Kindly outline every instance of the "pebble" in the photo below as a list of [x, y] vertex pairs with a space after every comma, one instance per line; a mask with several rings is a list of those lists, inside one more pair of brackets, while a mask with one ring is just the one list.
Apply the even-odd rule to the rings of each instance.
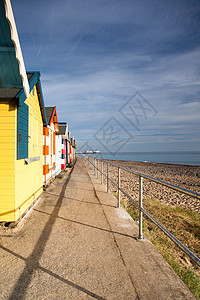
[[[115, 161], [116, 164], [126, 167], [133, 170], [153, 177], [176, 185], [199, 193], [199, 176], [196, 175], [200, 173], [200, 166], [179, 165], [159, 164], [154, 163], [134, 162], [125, 162]], [[154, 198], [165, 204], [169, 204], [173, 206], [177, 206], [178, 205], [195, 211], [200, 214], [200, 201], [197, 199], [176, 191], [169, 188], [144, 179], [143, 182], [143, 193], [145, 197]], [[121, 187], [125, 189], [125, 191], [131, 194], [134, 192], [135, 197], [138, 198], [138, 188], [139, 186], [138, 177], [132, 176], [130, 173], [123, 171], [123, 178], [121, 181]], [[118, 171], [116, 167], [110, 166], [110, 173], [117, 182], [117, 177]]]

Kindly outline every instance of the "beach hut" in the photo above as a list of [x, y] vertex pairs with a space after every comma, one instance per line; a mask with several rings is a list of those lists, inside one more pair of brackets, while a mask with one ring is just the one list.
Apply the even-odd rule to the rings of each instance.
[[77, 147], [76, 140], [74, 138], [74, 162], [76, 159], [76, 151]]
[[67, 158], [68, 156], [67, 164], [69, 165], [71, 162], [72, 156], [71, 141], [71, 133], [72, 132], [68, 131], [67, 146]]
[[71, 134], [70, 132], [69, 145], [69, 166], [72, 162], [72, 139]]
[[72, 163], [74, 163], [74, 138], [73, 136], [71, 141], [72, 151]]
[[44, 124], [43, 131], [43, 185], [45, 186], [51, 182], [55, 177], [56, 173], [56, 140], [55, 136], [59, 131], [58, 119], [57, 114], [56, 107], [47, 107], [45, 108], [47, 119], [47, 124], [48, 125]]
[[65, 169], [66, 168], [67, 160], [67, 146], [68, 130], [68, 126], [66, 122], [59, 122], [59, 133], [56, 134], [56, 146], [57, 144], [56, 153], [56, 174], [59, 174], [60, 171]]
[[71, 160], [71, 151], [70, 140], [71, 132], [68, 131], [67, 138], [67, 142], [66, 140], [67, 144], [67, 160], [66, 164], [69, 165]]
[[73, 164], [74, 164], [75, 160], [75, 141], [74, 137], [72, 137], [70, 138], [71, 152], [71, 159], [70, 163]]
[[[29, 83], [31, 91], [27, 99], [22, 88], [15, 96], [10, 98], [4, 97], [0, 99], [0, 158], [0, 186], [1, 190], [0, 197], [0, 221], [15, 221], [23, 215], [25, 211], [29, 208], [42, 192], [43, 184], [42, 172], [43, 168], [43, 125], [46, 121], [46, 117], [45, 112], [40, 81], [40, 72], [28, 73]], [[12, 90], [8, 89], [3, 94], [9, 94]], [[1, 89], [0, 94], [2, 96]]]
[[61, 168], [63, 171], [66, 167], [67, 161], [67, 155], [68, 157], [67, 150], [68, 150], [67, 147], [67, 143], [68, 131], [68, 127], [67, 123], [62, 122], [64, 123], [59, 123], [60, 128], [60, 132], [62, 135], [62, 146], [63, 144], [62, 151], [62, 157]]
[[[62, 137], [61, 135], [57, 133], [56, 136], [56, 176], [61, 172], [61, 168], [62, 156]], [[60, 127], [59, 130], [60, 132]]]
[[36, 200], [43, 190], [43, 180], [42, 176], [43, 162], [42, 156], [43, 152], [43, 125], [46, 121], [46, 116], [43, 99], [39, 72], [26, 73], [21, 50], [11, 6], [9, 1], [4, 1], [0, 0], [0, 70], [1, 68], [0, 77], [0, 191], [0, 222], [10, 222], [18, 220]]

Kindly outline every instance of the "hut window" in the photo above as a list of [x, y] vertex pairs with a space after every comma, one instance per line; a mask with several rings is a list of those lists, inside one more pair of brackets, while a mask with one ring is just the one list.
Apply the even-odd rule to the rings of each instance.
[[21, 159], [28, 158], [28, 123], [29, 107], [24, 103], [20, 105], [22, 106], [18, 106], [17, 115], [17, 159]]

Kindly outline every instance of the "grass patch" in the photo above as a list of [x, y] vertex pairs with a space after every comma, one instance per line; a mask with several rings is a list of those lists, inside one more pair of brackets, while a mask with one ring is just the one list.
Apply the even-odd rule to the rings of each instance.
[[111, 192], [117, 199], [118, 195], [118, 192], [114, 191], [111, 191]]
[[[199, 257], [200, 255], [200, 215], [190, 210], [180, 207], [174, 207], [162, 204], [158, 200], [152, 199], [144, 199], [144, 207], [148, 212], [177, 238], [196, 255]], [[152, 222], [144, 214], [143, 229], [144, 233], [171, 266], [192, 292], [198, 300], [200, 300], [200, 270], [182, 251]], [[127, 211], [135, 221], [139, 220], [138, 210], [135, 205], [124, 198], [120, 201]]]

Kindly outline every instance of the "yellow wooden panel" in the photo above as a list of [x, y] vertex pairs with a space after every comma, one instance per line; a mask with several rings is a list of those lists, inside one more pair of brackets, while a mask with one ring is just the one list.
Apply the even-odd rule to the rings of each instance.
[[0, 182], [0, 190], [3, 189], [10, 189], [15, 190], [15, 184], [14, 179], [13, 177], [13, 181], [7, 182], [6, 183]]
[[[17, 108], [14, 101], [11, 102], [7, 101], [3, 101], [3, 99], [0, 103], [0, 124], [3, 124], [5, 122], [5, 118], [7, 118], [7, 117], [11, 118], [15, 117], [16, 112]], [[6, 124], [8, 124], [8, 120], [6, 120]]]
[[15, 170], [13, 169], [9, 170], [11, 169], [4, 169], [0, 168], [0, 172], [1, 170], [0, 175], [0, 179], [3, 177], [8, 177], [9, 178], [11, 176], [15, 176]]
[[7, 124], [1, 124], [0, 126], [0, 130], [15, 130], [15, 123], [11, 123]]
[[[38, 99], [32, 99], [35, 101], [32, 101], [29, 107], [32, 107], [32, 111], [32, 114], [30, 114], [29, 123], [29, 134], [31, 137], [29, 144], [29, 152], [30, 156], [39, 156], [43, 155], [43, 126], [41, 113], [38, 101]], [[37, 104], [37, 110], [33, 108], [34, 103]]]
[[31, 104], [28, 105], [31, 105], [30, 113], [35, 114], [39, 112], [40, 111], [40, 107], [38, 103], [34, 100], [33, 100]]
[[10, 198], [6, 197], [5, 195], [4, 197], [2, 197], [0, 205], [0, 212], [4, 210], [5, 211], [11, 210], [11, 206], [12, 208], [13, 210], [14, 208], [15, 199], [14, 195], [11, 199], [11, 195]]
[[14, 164], [15, 158], [15, 156], [10, 157], [9, 154], [7, 157], [3, 156], [5, 157], [0, 156], [0, 164], [3, 163], [9, 163]]
[[29, 105], [29, 110], [31, 115], [35, 117], [39, 116], [38, 120], [41, 116], [41, 112], [39, 103], [37, 94], [36, 89], [35, 87], [35, 96], [30, 95], [29, 99], [26, 100], [26, 104]]
[[40, 110], [40, 108], [39, 101], [33, 97], [32, 96], [30, 100], [29, 98], [28, 105], [31, 105], [31, 112], [34, 112], [34, 110]]
[[4, 116], [4, 115], [0, 117], [0, 124], [8, 124], [16, 122], [15, 121], [15, 115], [12, 116], [8, 115]]
[[15, 146], [15, 138], [10, 138], [10, 142], [8, 138], [8, 141], [6, 137], [1, 137], [0, 140], [0, 148], [3, 149], [7, 149], [14, 148]]
[[[37, 174], [38, 173], [34, 173], [37, 172], [38, 165], [42, 167], [43, 163], [43, 158], [44, 157], [40, 156], [40, 160], [38, 161], [30, 162], [30, 163], [26, 165], [26, 163], [25, 165], [23, 161], [22, 164], [20, 160], [17, 160], [15, 166], [16, 164], [16, 174], [21, 176], [24, 175], [24, 176], [30, 174], [31, 177], [31, 173], [33, 176]], [[29, 180], [29, 177], [28, 177], [24, 180]], [[21, 182], [21, 179], [20, 180]]]
[[15, 175], [14, 177], [14, 175], [10, 176], [5, 176], [2, 174], [0, 174], [0, 179], [1, 183], [12, 183], [14, 180]]
[[6, 161], [4, 161], [1, 157], [0, 162], [0, 172], [3, 172], [5, 170], [14, 170], [14, 162], [10, 162], [9, 158], [6, 163]]
[[25, 165], [24, 160], [25, 159], [19, 159], [21, 160], [16, 160], [15, 163], [15, 168], [17, 172], [22, 168], [24, 170], [23, 168], [26, 167], [27, 167], [25, 170], [28, 168], [28, 165]]
[[16, 131], [16, 112], [17, 110], [14, 101], [12, 103], [7, 101], [6, 103], [4, 100], [4, 103], [0, 102], [0, 221], [15, 221], [15, 211], [14, 213], [15, 205], [15, 165], [14, 163], [15, 159], [16, 137], [15, 139]]
[[8, 115], [11, 117], [15, 116], [15, 112], [16, 108], [14, 106], [11, 108], [10, 109], [8, 105], [6, 108], [2, 108], [1, 104], [0, 106], [0, 116], [5, 115], [3, 116]]
[[10, 130], [5, 130], [7, 129], [2, 130], [0, 127], [0, 140], [2, 137], [6, 137], [11, 138], [9, 137], [14, 138], [15, 138], [15, 130], [14, 129]]
[[[15, 183], [16, 189], [16, 206], [18, 206], [22, 203], [28, 198], [32, 196], [38, 189], [42, 187], [43, 183], [42, 168], [43, 170], [43, 161], [42, 159], [40, 160], [42, 161], [29, 163], [28, 165], [22, 166], [18, 164], [18, 161], [16, 161], [16, 179]], [[22, 208], [25, 209], [27, 208]]]
[[9, 144], [10, 143], [15, 144], [15, 139], [16, 141], [15, 137], [15, 133], [14, 135], [10, 135], [8, 132], [6, 137], [6, 135], [1, 135], [1, 131], [0, 133], [0, 143], [4, 143]]
[[19, 206], [20, 208], [20, 214], [23, 214], [30, 206], [35, 201], [36, 201], [40, 194], [41, 194], [43, 190], [42, 186], [41, 188], [35, 191], [34, 192], [33, 194], [28, 197], [24, 197], [23, 201], [18, 201], [15, 203], [15, 207], [16, 213], [15, 212], [16, 219], [16, 221], [19, 216]]
[[6, 144], [0, 143], [0, 156], [5, 157], [11, 156], [15, 156], [15, 148], [13, 144], [6, 146]]
[[15, 210], [17, 210], [15, 213], [15, 219], [19, 219], [19, 206], [21, 215], [41, 193], [43, 189], [43, 152], [43, 126], [42, 117], [36, 92], [35, 88], [35, 94], [34, 98], [31, 93], [29, 97], [25, 102], [29, 107], [29, 158], [33, 157], [40, 156], [40, 161], [33, 162], [26, 165], [24, 164], [24, 160], [16, 160], [15, 165]]
[[9, 196], [7, 195], [12, 196], [15, 194], [15, 189], [6, 189], [8, 190], [4, 189], [1, 189], [1, 196]]
[[[38, 179], [42, 181], [42, 173], [43, 165], [41, 160], [40, 165], [39, 169], [38, 167], [38, 164], [30, 163], [31, 164], [24, 166], [29, 168], [19, 168], [21, 169], [16, 168], [16, 184], [17, 184], [16, 188], [17, 190], [19, 189], [20, 191], [20, 186], [22, 186], [26, 185], [26, 187], [31, 194], [33, 187], [38, 181]], [[39, 186], [43, 185], [42, 184], [42, 182], [41, 182]], [[33, 164], [32, 165], [32, 166], [29, 165]], [[38, 188], [37, 185], [36, 188]]]
[[8, 222], [12, 222], [16, 220], [15, 217], [15, 213], [12, 211], [10, 214], [9, 211], [5, 210], [6, 211], [1, 211], [0, 216], [0, 222], [6, 222], [4, 221]]
[[0, 191], [1, 189], [0, 198], [0, 222], [3, 221], [15, 221], [14, 207], [15, 201], [14, 181], [13, 184], [5, 183], [4, 184], [0, 178]]
[[[42, 175], [41, 175], [37, 176], [33, 174], [33, 170], [31, 175], [30, 173], [29, 175], [29, 179], [26, 179], [25, 176], [20, 176], [23, 178], [24, 184], [24, 186], [21, 180], [19, 180], [20, 173], [16, 174], [16, 182], [17, 188], [16, 186], [16, 191], [18, 195], [27, 193], [27, 196], [35, 191], [35, 189], [39, 189], [37, 188], [42, 185]], [[41, 169], [41, 174], [42, 174], [42, 170]]]

